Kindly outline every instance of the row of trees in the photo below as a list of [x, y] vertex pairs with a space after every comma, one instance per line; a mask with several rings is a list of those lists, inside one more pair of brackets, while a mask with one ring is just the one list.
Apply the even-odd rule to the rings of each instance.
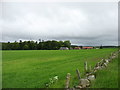
[[41, 42], [33, 41], [23, 41], [21, 40], [18, 42], [15, 41], [15, 42], [2, 43], [2, 50], [57, 50], [61, 47], [66, 47], [70, 48], [71, 44], [70, 41], [54, 41], [56, 40], [48, 41], [39, 41]]

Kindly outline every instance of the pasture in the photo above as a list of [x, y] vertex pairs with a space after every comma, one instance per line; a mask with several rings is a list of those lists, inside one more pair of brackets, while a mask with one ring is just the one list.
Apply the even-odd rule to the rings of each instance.
[[97, 87], [102, 88], [118, 88], [118, 58], [114, 59], [111, 63], [110, 62], [107, 68], [102, 70], [98, 71], [96, 80], [93, 82], [91, 87], [94, 88], [99, 88]]
[[71, 78], [70, 85], [73, 86], [77, 84], [78, 84], [78, 79], [76, 73], [76, 68], [78, 68], [82, 74], [83, 76], [84, 72], [84, 62], [87, 61], [89, 66], [90, 65], [93, 66], [99, 61], [103, 58], [107, 58], [111, 52], [113, 52], [117, 50], [118, 49], [93, 49], [89, 50], [12, 50], [2, 51], [2, 62], [3, 68], [2, 66], [3, 74], [2, 72], [3, 78], [3, 88], [43, 88], [45, 87], [45, 83], [49, 82], [49, 78], [53, 77], [57, 75], [59, 78], [57, 82], [52, 85], [51, 84], [51, 88], [64, 88], [65, 86], [66, 75], [67, 73], [71, 73]]

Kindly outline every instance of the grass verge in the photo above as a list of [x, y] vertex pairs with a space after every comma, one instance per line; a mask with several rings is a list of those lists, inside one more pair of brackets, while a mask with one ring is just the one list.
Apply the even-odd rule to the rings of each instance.
[[98, 71], [96, 76], [97, 76], [95, 81], [93, 82], [92, 83], [91, 89], [92, 88], [118, 88], [118, 58], [115, 58], [112, 62], [108, 64], [107, 68], [106, 68], [102, 70]]

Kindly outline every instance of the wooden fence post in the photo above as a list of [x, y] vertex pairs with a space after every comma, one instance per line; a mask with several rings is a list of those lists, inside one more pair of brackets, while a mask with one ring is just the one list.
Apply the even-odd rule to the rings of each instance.
[[112, 57], [112, 52], [111, 55]]
[[80, 78], [80, 74], [79, 69], [76, 69], [76, 70], [78, 77], [79, 81], [81, 77]]
[[70, 78], [70, 73], [67, 73], [66, 82], [65, 88], [69, 88]]

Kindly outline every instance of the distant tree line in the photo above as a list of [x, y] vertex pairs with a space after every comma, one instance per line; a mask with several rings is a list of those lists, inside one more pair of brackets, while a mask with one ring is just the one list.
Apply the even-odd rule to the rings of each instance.
[[2, 50], [57, 50], [61, 47], [66, 47], [70, 48], [71, 44], [70, 41], [66, 40], [68, 41], [54, 41], [56, 40], [48, 41], [44, 41], [44, 40], [37, 42], [39, 41], [24, 41], [20, 40], [19, 42], [15, 41], [15, 42], [2, 43]]

